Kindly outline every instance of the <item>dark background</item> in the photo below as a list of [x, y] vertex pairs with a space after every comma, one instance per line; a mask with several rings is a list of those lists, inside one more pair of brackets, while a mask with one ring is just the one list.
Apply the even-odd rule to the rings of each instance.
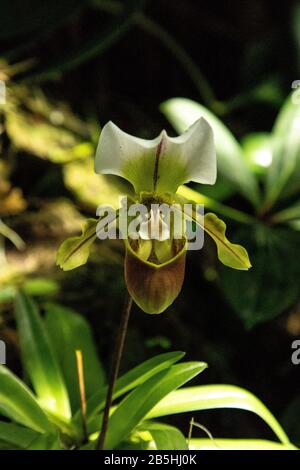
[[[66, 102], [83, 121], [93, 119], [102, 125], [110, 119], [127, 132], [151, 139], [164, 127], [171, 133], [176, 134], [159, 110], [160, 103], [171, 97], [182, 96], [203, 103], [215, 111], [238, 138], [255, 131], [270, 131], [276, 116], [295, 79], [300, 78], [300, 19], [298, 2], [246, 1], [207, 2], [194, 0], [132, 2], [70, 1], [55, 2], [39, 1], [10, 1], [0, 0], [0, 55], [10, 64], [30, 60], [29, 65], [12, 77], [13, 83], [25, 85], [28, 91], [36, 87], [41, 88], [49, 99]], [[188, 360], [204, 360], [210, 367], [195, 383], [231, 383], [247, 388], [261, 398], [283, 424], [294, 443], [299, 443], [299, 380], [300, 368], [291, 364], [291, 343], [300, 333], [299, 305], [295, 303], [279, 316], [248, 329], [226, 300], [216, 270], [211, 278], [207, 273], [207, 266], [214, 265], [214, 251], [209, 243], [203, 252], [189, 255], [184, 288], [179, 298], [165, 314], [149, 317], [134, 306], [122, 368], [126, 369], [163, 350], [185, 350]], [[117, 327], [125, 290], [122, 267], [122, 246], [115, 242], [107, 250], [98, 246], [89, 264], [74, 272], [62, 273], [52, 265], [40, 259], [36, 273], [51, 277], [59, 283], [60, 291], [55, 296], [55, 300], [72, 307], [87, 316], [92, 325], [101, 357], [106, 367], [109, 362], [114, 332]], [[27, 212], [31, 217], [10, 215], [8, 219], [28, 243], [58, 246], [60, 237], [49, 237], [43, 231], [34, 228], [38, 205], [63, 197], [74, 198], [64, 184], [61, 166], [23, 151], [14, 153], [10, 174], [10, 182], [21, 189], [27, 202]], [[198, 414], [196, 419], [203, 424], [217, 437], [270, 437], [265, 425], [257, 418], [245, 412], [217, 410]], [[181, 59], [182, 47], [195, 68], [203, 74], [214, 95], [213, 100], [204, 92], [191, 71], [190, 62]], [[19, 359], [12, 340], [10, 347], [9, 365], [19, 371]], [[5, 302], [2, 308], [6, 326], [13, 331], [14, 323], [10, 316], [11, 306]], [[6, 133], [3, 137], [3, 159], [11, 160], [10, 138]], [[226, 202], [240, 209], [248, 209], [247, 203], [235, 195]], [[189, 417], [179, 416], [171, 419], [187, 433]], [[76, 200], [76, 208], [86, 215], [94, 213]], [[14, 257], [14, 248], [8, 247], [10, 257]], [[136, 11], [136, 21], [127, 20]]]

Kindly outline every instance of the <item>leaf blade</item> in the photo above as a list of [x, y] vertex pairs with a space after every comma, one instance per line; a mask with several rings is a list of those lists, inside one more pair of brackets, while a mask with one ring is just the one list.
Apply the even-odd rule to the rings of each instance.
[[15, 311], [20, 343], [24, 365], [40, 401], [45, 408], [63, 418], [69, 419], [71, 415], [68, 395], [60, 369], [58, 365], [43, 323], [38, 313], [37, 307], [33, 302], [25, 293], [20, 291], [16, 296]]
[[202, 116], [206, 119], [211, 126], [213, 130], [217, 154], [218, 172], [235, 188], [255, 206], [258, 206], [260, 201], [260, 195], [257, 182], [244, 160], [242, 148], [227, 127], [209, 110], [200, 104], [191, 100], [184, 98], [173, 98], [161, 104], [161, 109], [163, 113], [176, 130], [181, 133]]
[[207, 385], [203, 386], [189, 387], [172, 392], [162, 400], [148, 413], [147, 418], [151, 419], [171, 414], [193, 411], [221, 408], [235, 408], [250, 411], [261, 417], [268, 425], [272, 429], [274, 433], [283, 444], [290, 444], [289, 440], [284, 430], [273, 415], [259, 399], [251, 393], [239, 387], [228, 385]]
[[24, 383], [4, 366], [0, 365], [0, 411], [13, 420], [38, 432], [53, 432], [54, 428], [41, 408], [31, 391], [26, 387]]
[[121, 441], [127, 437], [134, 428], [161, 399], [171, 391], [179, 387], [203, 371], [208, 366], [204, 363], [197, 363], [185, 363], [172, 366], [168, 369], [157, 374], [149, 379], [134, 390], [128, 395], [123, 400], [118, 406], [112, 415], [109, 420], [108, 431], [105, 444], [105, 449], [114, 449]]
[[104, 371], [97, 356], [96, 348], [94, 343], [90, 326], [83, 316], [71, 309], [55, 304], [46, 304], [45, 325], [63, 373], [73, 410], [78, 410], [80, 406], [80, 399], [75, 351], [80, 350], [83, 356], [85, 390], [87, 399], [93, 394], [95, 390], [101, 389], [105, 383], [105, 376]]

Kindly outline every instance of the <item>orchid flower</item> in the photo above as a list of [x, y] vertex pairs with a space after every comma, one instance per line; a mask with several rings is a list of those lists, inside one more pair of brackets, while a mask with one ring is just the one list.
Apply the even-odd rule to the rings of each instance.
[[[140, 203], [148, 207], [148, 219], [141, 222], [137, 238], [124, 238], [125, 248], [125, 277], [128, 290], [134, 301], [147, 313], [161, 313], [169, 307], [180, 293], [184, 279], [187, 244], [187, 239], [184, 234], [181, 239], [176, 238], [164, 221], [160, 213], [152, 210], [152, 204], [182, 205], [191, 202], [176, 194], [180, 186], [191, 181], [211, 185], [215, 184], [217, 171], [216, 156], [212, 129], [205, 119], [201, 118], [192, 125], [188, 130], [178, 137], [171, 137], [163, 130], [158, 137], [152, 140], [146, 140], [129, 135], [110, 122], [105, 125], [101, 133], [95, 159], [95, 173], [120, 176], [132, 184], [134, 196], [130, 198], [130, 204]], [[191, 219], [203, 229], [216, 243], [219, 260], [225, 265], [235, 269], [248, 270], [251, 266], [247, 252], [242, 246], [230, 243], [226, 236], [226, 224], [214, 214], [208, 212], [201, 221], [193, 212]], [[80, 266], [87, 261], [91, 245], [97, 237], [96, 231], [98, 220], [87, 219], [81, 236], [70, 238], [63, 243], [58, 252], [57, 262], [63, 270], [68, 270]], [[151, 225], [154, 221], [157, 228], [151, 236]]]

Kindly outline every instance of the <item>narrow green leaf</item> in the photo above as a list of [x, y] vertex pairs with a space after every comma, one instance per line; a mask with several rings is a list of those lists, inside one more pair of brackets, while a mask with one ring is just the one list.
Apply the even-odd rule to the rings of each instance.
[[190, 440], [189, 450], [297, 450], [297, 448], [290, 443], [282, 444], [275, 442], [267, 440], [251, 439], [222, 439], [218, 438], [213, 440], [205, 438], [196, 438]]
[[30, 298], [23, 292], [18, 292], [16, 299], [16, 319], [24, 365], [40, 401], [42, 406], [62, 418], [69, 419], [71, 415], [68, 395], [61, 372], [55, 357], [50, 341], [43, 323], [40, 317], [36, 306]]
[[256, 179], [249, 169], [243, 157], [243, 151], [236, 139], [225, 125], [209, 110], [200, 104], [191, 100], [183, 98], [174, 98], [164, 102], [161, 106], [161, 110], [174, 127], [179, 134], [184, 131], [198, 119], [202, 116], [206, 119], [211, 126], [213, 130], [216, 148], [218, 165], [218, 172], [237, 190], [252, 203], [256, 206], [260, 203], [260, 195]]
[[267, 175], [266, 186], [266, 200], [265, 202], [266, 208], [270, 208], [278, 198], [289, 196], [293, 194], [300, 189], [300, 121], [299, 117], [300, 113], [300, 108], [299, 91], [295, 92], [288, 97], [277, 118], [274, 127], [272, 136], [273, 142], [273, 159]]
[[30, 444], [27, 448], [27, 450], [63, 450], [62, 446], [60, 442], [58, 434], [41, 434], [43, 435], [38, 435]]
[[242, 270], [248, 270], [251, 266], [251, 264], [246, 249], [240, 245], [232, 244], [227, 238], [225, 234], [226, 230], [226, 224], [213, 213], [209, 213], [204, 216], [204, 230], [212, 237], [215, 242], [217, 246], [218, 257], [221, 262], [225, 265], [235, 269]]
[[96, 228], [98, 221], [95, 219], [87, 219], [83, 227], [81, 236], [71, 237], [64, 241], [59, 248], [57, 254], [57, 265], [65, 271], [71, 270], [80, 266], [86, 263], [88, 259], [90, 252], [91, 245], [95, 241], [96, 237]]
[[185, 185], [183, 185], [178, 188], [177, 193], [178, 196], [188, 200], [186, 201], [204, 205], [207, 209], [215, 211], [224, 216], [240, 223], [245, 224], [252, 224], [257, 221], [254, 217], [244, 212], [242, 212], [232, 207], [222, 204], [215, 200]]
[[109, 419], [109, 425], [105, 445], [105, 449], [113, 449], [123, 440], [127, 438], [130, 433], [160, 400], [172, 391], [176, 389], [203, 371], [208, 366], [204, 363], [198, 362], [191, 362], [171, 366], [169, 369], [160, 372], [139, 386], [123, 399]]
[[[133, 389], [161, 371], [166, 369], [176, 362], [178, 362], [185, 354], [184, 352], [178, 351], [161, 354], [145, 361], [132, 369], [123, 375], [117, 380], [113, 397], [114, 400]], [[107, 387], [101, 391], [96, 393], [91, 399], [87, 401], [87, 408], [89, 417], [91, 418], [104, 408]], [[78, 419], [78, 413], [76, 417]]]
[[0, 366], [0, 412], [11, 419], [38, 432], [53, 432], [54, 428], [43, 411], [40, 407], [31, 391], [26, 387], [24, 383], [20, 380], [4, 366]]
[[12, 423], [0, 422], [0, 442], [4, 442], [16, 447], [21, 448], [25, 448], [30, 445], [30, 444], [39, 434], [31, 429], [20, 426]]
[[98, 390], [104, 387], [105, 381], [104, 371], [97, 356], [96, 346], [95, 346], [91, 329], [85, 318], [78, 313], [61, 305], [47, 304], [46, 308], [45, 325], [58, 361], [64, 376], [73, 410], [78, 410], [80, 406], [80, 398], [75, 350], [81, 350], [83, 358], [84, 374], [86, 397], [89, 398]]
[[236, 408], [250, 411], [261, 417], [270, 427], [281, 442], [285, 444], [290, 444], [288, 437], [281, 426], [276, 419], [262, 402], [253, 394], [239, 387], [228, 385], [210, 385], [202, 386], [190, 387], [172, 392], [158, 403], [148, 414], [146, 418], [155, 418], [178, 413], [221, 408]]
[[141, 432], [145, 431], [150, 433], [152, 437], [155, 444], [157, 450], [188, 450], [187, 442], [186, 439], [180, 430], [173, 426], [163, 423], [147, 421], [141, 424], [138, 428], [138, 432], [141, 431]]
[[279, 223], [283, 223], [290, 222], [295, 220], [299, 220], [300, 216], [300, 199], [293, 204], [277, 213], [272, 216], [272, 222]]
[[249, 167], [252, 171], [259, 175], [265, 175], [272, 161], [272, 143], [271, 134], [267, 133], [250, 133], [243, 137], [242, 142], [242, 146], [245, 160]]

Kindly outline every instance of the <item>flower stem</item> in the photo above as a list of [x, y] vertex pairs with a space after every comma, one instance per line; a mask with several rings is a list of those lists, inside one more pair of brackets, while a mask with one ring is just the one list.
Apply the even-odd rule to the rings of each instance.
[[132, 304], [132, 298], [128, 293], [127, 296], [124, 307], [119, 327], [113, 355], [108, 387], [103, 415], [101, 431], [100, 432], [96, 447], [96, 450], [103, 450], [105, 442], [105, 439], [108, 427], [109, 418], [109, 414], [113, 398], [114, 387], [118, 374], [120, 366], [126, 334], [127, 333], [128, 325]]

